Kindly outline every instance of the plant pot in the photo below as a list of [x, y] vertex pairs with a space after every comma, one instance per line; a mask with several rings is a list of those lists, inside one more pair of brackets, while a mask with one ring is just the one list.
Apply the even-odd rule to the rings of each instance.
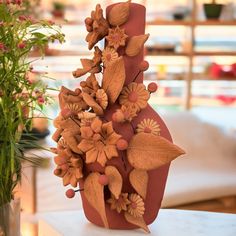
[[20, 200], [18, 199], [14, 200], [10, 201], [12, 202], [6, 204], [2, 206], [0, 206], [0, 236], [20, 236]]
[[204, 4], [204, 12], [207, 19], [218, 19], [220, 17], [223, 6], [222, 4], [216, 4], [212, 3], [214, 4]]
[[65, 11], [63, 10], [54, 10], [53, 9], [52, 14], [55, 18], [64, 18], [65, 14]]
[[[168, 164], [154, 170], [148, 171], [149, 182], [148, 183], [147, 192], [145, 202], [145, 208], [144, 219], [147, 225], [151, 224], [157, 217], [161, 204], [165, 188], [169, 168], [169, 164]], [[130, 13], [128, 22], [121, 26], [125, 29], [125, 33], [130, 37], [144, 34], [145, 30], [145, 14], [146, 10], [144, 6], [133, 3], [131, 3], [130, 9]], [[126, 153], [122, 152], [119, 152], [119, 157], [123, 156], [124, 163], [121, 158], [114, 158], [108, 161], [107, 165], [115, 166], [119, 171], [123, 179], [123, 183], [122, 192], [132, 193], [134, 190], [129, 181], [129, 175], [133, 168], [128, 161]], [[144, 119], [149, 118], [155, 120], [161, 126], [161, 136], [171, 141], [171, 136], [166, 126], [158, 114], [148, 105], [145, 109], [144, 108], [132, 122], [133, 128]], [[126, 221], [124, 215], [112, 210], [108, 204], [106, 204], [106, 212], [109, 228], [114, 229], [133, 229], [138, 227]], [[144, 60], [144, 53], [140, 52], [136, 57], [128, 57], [127, 55], [123, 55], [125, 63], [125, 70], [126, 76], [125, 85], [131, 84], [138, 70], [137, 66]], [[83, 192], [81, 192], [83, 207], [86, 216], [89, 221], [99, 226], [104, 227], [104, 225], [100, 216], [88, 202]], [[129, 142], [134, 135], [134, 131], [129, 123], [125, 124], [115, 123], [114, 121], [113, 126], [115, 131], [122, 135], [123, 138]], [[119, 107], [118, 100], [116, 103], [111, 105], [105, 112], [104, 116], [106, 121], [111, 121], [114, 113]], [[96, 163], [86, 165], [86, 172], [95, 171], [102, 173], [104, 172], [102, 166]], [[136, 79], [137, 83], [143, 83], [143, 72]], [[107, 8], [107, 14], [108, 14], [114, 5], [112, 5]], [[82, 180], [79, 185], [81, 189], [85, 186]], [[106, 192], [105, 193], [105, 203], [107, 199]], [[122, 48], [118, 53], [122, 54]], [[125, 162], [126, 167], [123, 166]]]

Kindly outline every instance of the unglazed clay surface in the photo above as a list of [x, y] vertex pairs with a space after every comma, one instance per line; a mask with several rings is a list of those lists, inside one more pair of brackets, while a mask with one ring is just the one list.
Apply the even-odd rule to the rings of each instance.
[[[143, 84], [143, 72], [148, 69], [148, 63], [144, 60], [144, 51], [143, 47], [150, 34], [145, 34], [145, 6], [129, 2], [108, 6], [105, 20], [101, 7], [97, 5], [96, 10], [91, 12], [91, 17], [86, 18], [85, 22], [88, 33], [87, 39], [89, 49], [95, 48], [93, 59], [81, 59], [82, 67], [73, 72], [75, 78], [88, 74], [86, 81], [81, 81], [81, 88], [72, 91], [63, 87], [59, 96], [61, 111], [60, 115], [55, 119], [54, 124], [57, 130], [53, 137], [58, 144], [52, 151], [58, 155], [54, 159], [58, 166], [54, 173], [63, 179], [64, 186], [70, 184], [75, 188], [79, 185], [82, 198], [84, 211], [87, 219], [96, 225], [113, 229], [132, 229], [140, 227], [149, 232], [147, 225], [151, 224], [157, 216], [163, 196], [170, 162], [185, 152], [173, 144], [170, 134], [165, 124], [158, 114], [148, 105], [148, 100], [151, 94], [157, 90], [157, 86], [152, 83], [146, 88]], [[105, 37], [105, 46], [104, 50], [99, 49], [95, 44]], [[95, 74], [103, 72], [102, 85], [98, 84]], [[66, 193], [69, 198], [74, 196], [74, 190], [70, 190]]]

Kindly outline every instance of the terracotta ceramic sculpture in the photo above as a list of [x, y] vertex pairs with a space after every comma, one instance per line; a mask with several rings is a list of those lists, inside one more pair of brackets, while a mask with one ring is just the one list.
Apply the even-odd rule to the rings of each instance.
[[[55, 161], [57, 167], [54, 174], [61, 177], [65, 186], [71, 184], [75, 189], [79, 183], [79, 190], [68, 190], [66, 194], [69, 198], [74, 196], [76, 192], [80, 191], [83, 203], [84, 212], [88, 220], [99, 226], [114, 229], [127, 229], [142, 228], [149, 233], [148, 225], [154, 221], [157, 216], [163, 196], [170, 162], [185, 152], [171, 142], [171, 137], [163, 121], [149, 105], [148, 100], [151, 94], [157, 90], [157, 85], [153, 83], [149, 84], [147, 89], [143, 84], [143, 72], [148, 69], [148, 62], [143, 61], [143, 47], [149, 35], [144, 33], [145, 29], [145, 6], [128, 2], [115, 4], [108, 7], [105, 19], [100, 5], [96, 5], [96, 10], [91, 12], [91, 17], [86, 18], [85, 22], [88, 33], [86, 39], [90, 50], [94, 48], [94, 57], [90, 59], [81, 59], [82, 67], [73, 72], [74, 77], [80, 77], [87, 74], [87, 79], [81, 82], [81, 87], [72, 91], [62, 86], [59, 97], [61, 112], [53, 123], [57, 129], [53, 137], [58, 147], [51, 150], [56, 154]], [[105, 37], [105, 48], [101, 49], [95, 45]], [[102, 81], [98, 84], [98, 77], [102, 77]]]

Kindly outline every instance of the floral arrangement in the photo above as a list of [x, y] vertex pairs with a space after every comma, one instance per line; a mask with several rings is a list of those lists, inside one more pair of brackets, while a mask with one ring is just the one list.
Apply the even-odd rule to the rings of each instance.
[[[34, 115], [33, 111], [39, 111], [43, 108], [43, 104], [48, 103], [48, 97], [46, 94], [47, 87], [39, 81], [34, 81], [31, 79], [34, 72], [28, 57], [35, 46], [43, 51], [44, 46], [49, 42], [55, 40], [64, 41], [64, 35], [61, 33], [60, 28], [45, 20], [35, 20], [34, 18], [24, 14], [25, 10], [22, 0], [1, 0], [0, 3], [0, 207], [10, 202], [14, 196], [14, 190], [20, 179], [21, 173], [21, 161], [26, 159], [33, 162], [33, 159], [25, 157], [23, 152], [26, 145], [33, 147], [33, 142], [28, 142], [23, 138], [29, 135], [32, 119]], [[23, 131], [26, 134], [22, 136]], [[34, 161], [37, 161], [34, 157]]]
[[[57, 148], [52, 148], [52, 152], [57, 155], [54, 159], [57, 166], [54, 172], [56, 176], [62, 178], [64, 186], [70, 185], [75, 188], [67, 190], [66, 194], [68, 198], [73, 198], [76, 192], [81, 192], [92, 207], [100, 216], [105, 227], [109, 228], [106, 212], [107, 206], [118, 214], [122, 214], [126, 221], [149, 232], [143, 216], [145, 212], [145, 202], [149, 177], [148, 172], [165, 165], [184, 153], [184, 151], [161, 136], [160, 126], [155, 120], [148, 118], [143, 120], [135, 127], [132, 123], [147, 106], [150, 94], [156, 92], [158, 86], [154, 83], [150, 83], [147, 88], [141, 83], [136, 82], [139, 74], [147, 70], [149, 66], [147, 61], [142, 61], [137, 67], [137, 74], [129, 84], [125, 84], [126, 80], [126, 75], [124, 55], [131, 58], [137, 56], [143, 49], [144, 43], [148, 40], [149, 34], [129, 37], [121, 26], [129, 20], [130, 4], [130, 2], [115, 4], [109, 13], [106, 20], [103, 16], [103, 11], [100, 5], [96, 5], [96, 10], [91, 12], [91, 16], [85, 19], [85, 23], [88, 33], [86, 38], [89, 50], [94, 49], [94, 55], [92, 59], [81, 59], [82, 67], [73, 72], [73, 76], [77, 78], [88, 74], [87, 80], [80, 82], [80, 87], [73, 90], [62, 87], [59, 96], [59, 100], [61, 111], [59, 115], [54, 121], [54, 125], [57, 129], [52, 138], [57, 142]], [[128, 140], [118, 130], [123, 127], [131, 127], [133, 131], [132, 137]], [[101, 49], [95, 44], [102, 39], [106, 40], [105, 48]], [[124, 186], [128, 182], [132, 187], [132, 192], [126, 192]], [[102, 73], [102, 83], [98, 82], [96, 74]], [[81, 189], [76, 189], [79, 182]]]

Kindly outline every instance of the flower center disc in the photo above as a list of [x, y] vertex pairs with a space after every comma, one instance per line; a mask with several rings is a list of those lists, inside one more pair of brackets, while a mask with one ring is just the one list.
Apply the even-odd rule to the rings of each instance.
[[149, 127], [145, 127], [144, 132], [147, 133], [151, 133], [151, 129]]
[[135, 92], [133, 91], [129, 94], [128, 99], [129, 101], [134, 103], [137, 102], [138, 98], [138, 94]]

